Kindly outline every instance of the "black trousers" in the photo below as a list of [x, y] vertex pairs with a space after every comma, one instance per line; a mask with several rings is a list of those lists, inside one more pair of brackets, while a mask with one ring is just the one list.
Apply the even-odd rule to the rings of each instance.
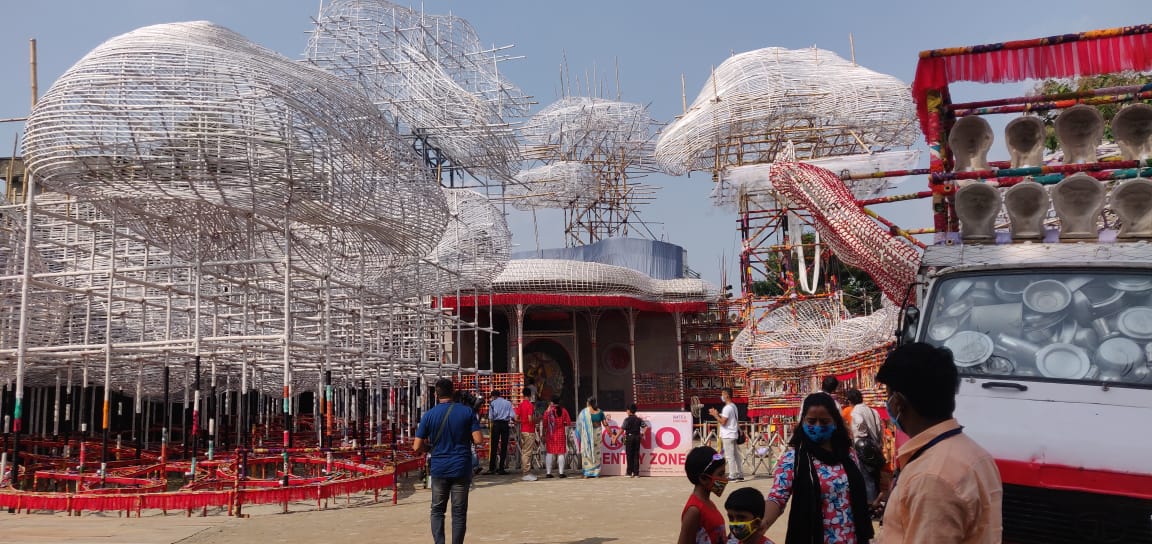
[[[491, 422], [491, 434], [489, 472], [496, 472], [497, 468], [502, 471], [506, 470], [507, 460], [507, 456], [510, 434], [509, 420], [495, 420]], [[499, 454], [499, 465], [497, 466], [497, 450]]]
[[626, 475], [634, 475], [639, 476], [639, 468], [640, 464], [639, 460], [640, 452], [640, 435], [626, 435], [625, 439], [626, 461]]

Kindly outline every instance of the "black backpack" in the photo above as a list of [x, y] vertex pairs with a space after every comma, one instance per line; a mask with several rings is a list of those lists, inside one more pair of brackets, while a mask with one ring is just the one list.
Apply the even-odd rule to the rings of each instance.
[[882, 449], [876, 441], [866, 437], [862, 437], [855, 440], [853, 446], [855, 450], [856, 454], [862, 465], [871, 469], [878, 470], [886, 464], [886, 460]]

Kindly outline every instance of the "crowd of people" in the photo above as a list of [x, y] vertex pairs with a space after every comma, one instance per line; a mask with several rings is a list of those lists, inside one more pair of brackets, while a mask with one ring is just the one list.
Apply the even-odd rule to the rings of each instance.
[[[965, 434], [953, 416], [959, 376], [950, 351], [919, 342], [898, 347], [887, 358], [875, 378], [886, 390], [885, 408], [893, 426], [908, 437], [895, 456], [896, 475], [890, 485], [882, 487], [879, 475], [885, 461], [882, 447], [883, 427], [877, 411], [865, 404], [861, 392], [849, 389], [843, 409], [833, 396], [839, 384], [833, 376], [823, 382], [822, 390], [805, 397], [787, 448], [774, 469], [771, 491], [764, 498], [759, 491], [739, 488], [724, 502], [728, 524], [710, 496], [722, 496], [733, 475], [729, 456], [706, 445], [694, 448], [687, 457], [684, 471], [694, 487], [682, 513], [678, 544], [738, 544], [770, 542], [764, 535], [782, 516], [790, 501], [785, 544], [951, 543], [960, 544], [992, 544], [1001, 542], [1002, 483], [992, 456]], [[713, 411], [723, 428], [727, 415]], [[760, 506], [752, 505], [751, 496], [760, 500]], [[721, 433], [722, 448], [730, 447]]]
[[[808, 395], [803, 401], [785, 450], [776, 464], [767, 496], [752, 486], [734, 489], [723, 503], [728, 522], [711, 497], [722, 497], [729, 483], [745, 479], [738, 446], [744, 442], [731, 389], [722, 390], [723, 407], [709, 411], [718, 423], [719, 451], [707, 445], [694, 448], [686, 457], [683, 470], [694, 488], [682, 512], [678, 544], [763, 544], [771, 541], [764, 535], [787, 512], [785, 544], [1000, 543], [1002, 482], [992, 457], [969, 437], [952, 415], [960, 379], [950, 351], [914, 342], [891, 352], [875, 377], [886, 391], [885, 410], [892, 426], [909, 438], [892, 456], [885, 453], [886, 427], [879, 412], [866, 404], [860, 390], [848, 389], [843, 406], [836, 398], [839, 383], [834, 376], [824, 379], [821, 391]], [[600, 477], [602, 433], [617, 432], [624, 440], [628, 477], [639, 477], [639, 452], [644, 423], [633, 404], [617, 430], [609, 431], [605, 414], [591, 397], [573, 420], [557, 397], [541, 410], [536, 404], [536, 390], [526, 386], [521, 403], [514, 407], [499, 391], [493, 393], [488, 413], [491, 436], [488, 473], [505, 475], [510, 432], [514, 425], [519, 432], [522, 479], [534, 482], [533, 460], [543, 442], [545, 478], [567, 478], [568, 428], [574, 425], [581, 472], [586, 479]], [[452, 381], [443, 378], [434, 385], [439, 403], [422, 416], [413, 448], [428, 454], [432, 493], [431, 530], [436, 544], [445, 542], [445, 517], [449, 500], [452, 504], [452, 543], [462, 543], [466, 532], [468, 495], [476, 465], [473, 448], [483, 440], [476, 408], [454, 401]], [[884, 467], [897, 468], [891, 479]]]

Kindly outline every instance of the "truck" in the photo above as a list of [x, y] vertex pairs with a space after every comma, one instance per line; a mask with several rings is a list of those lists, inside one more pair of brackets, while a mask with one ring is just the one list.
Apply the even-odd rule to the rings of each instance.
[[[917, 274], [903, 304], [898, 342], [924, 342], [951, 349], [961, 377], [955, 414], [963, 429], [995, 457], [1003, 483], [1004, 542], [1020, 543], [1152, 543], [1152, 234], [1140, 222], [1152, 220], [1152, 160], [1137, 147], [1152, 148], [1152, 119], [1128, 114], [1129, 127], [1112, 126], [1120, 151], [1118, 160], [1070, 159], [1072, 147], [1088, 145], [1095, 151], [1103, 129], [1081, 126], [1083, 141], [1075, 130], [1060, 135], [1064, 159], [1029, 165], [1012, 133], [1007, 136], [1012, 162], [983, 162], [982, 123], [961, 122], [968, 117], [1050, 112], [1057, 116], [1106, 104], [1144, 111], [1139, 104], [1152, 98], [1152, 84], [1076, 90], [1061, 94], [954, 103], [949, 85], [958, 81], [1003, 83], [1152, 70], [1152, 25], [1145, 25], [1012, 42], [922, 52], [913, 91], [931, 156], [930, 183], [936, 240], [924, 250]], [[1001, 210], [1009, 202], [967, 187], [979, 184], [1002, 193], [1017, 185], [1031, 184], [1040, 219], [1028, 216], [1027, 206]], [[952, 130], [962, 125], [978, 126], [977, 133], [954, 137]], [[1078, 217], [1090, 220], [1091, 230], [1074, 227]], [[1039, 223], [1039, 232], [1015, 223]]]

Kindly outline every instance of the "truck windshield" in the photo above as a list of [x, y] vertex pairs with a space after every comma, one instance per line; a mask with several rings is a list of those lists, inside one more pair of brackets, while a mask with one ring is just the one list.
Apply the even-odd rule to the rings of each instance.
[[951, 349], [962, 375], [1101, 383], [1109, 382], [1115, 385], [1152, 385], [1152, 272], [1032, 271], [1025, 273], [967, 274], [938, 280], [933, 288], [919, 335], [926, 342]]

